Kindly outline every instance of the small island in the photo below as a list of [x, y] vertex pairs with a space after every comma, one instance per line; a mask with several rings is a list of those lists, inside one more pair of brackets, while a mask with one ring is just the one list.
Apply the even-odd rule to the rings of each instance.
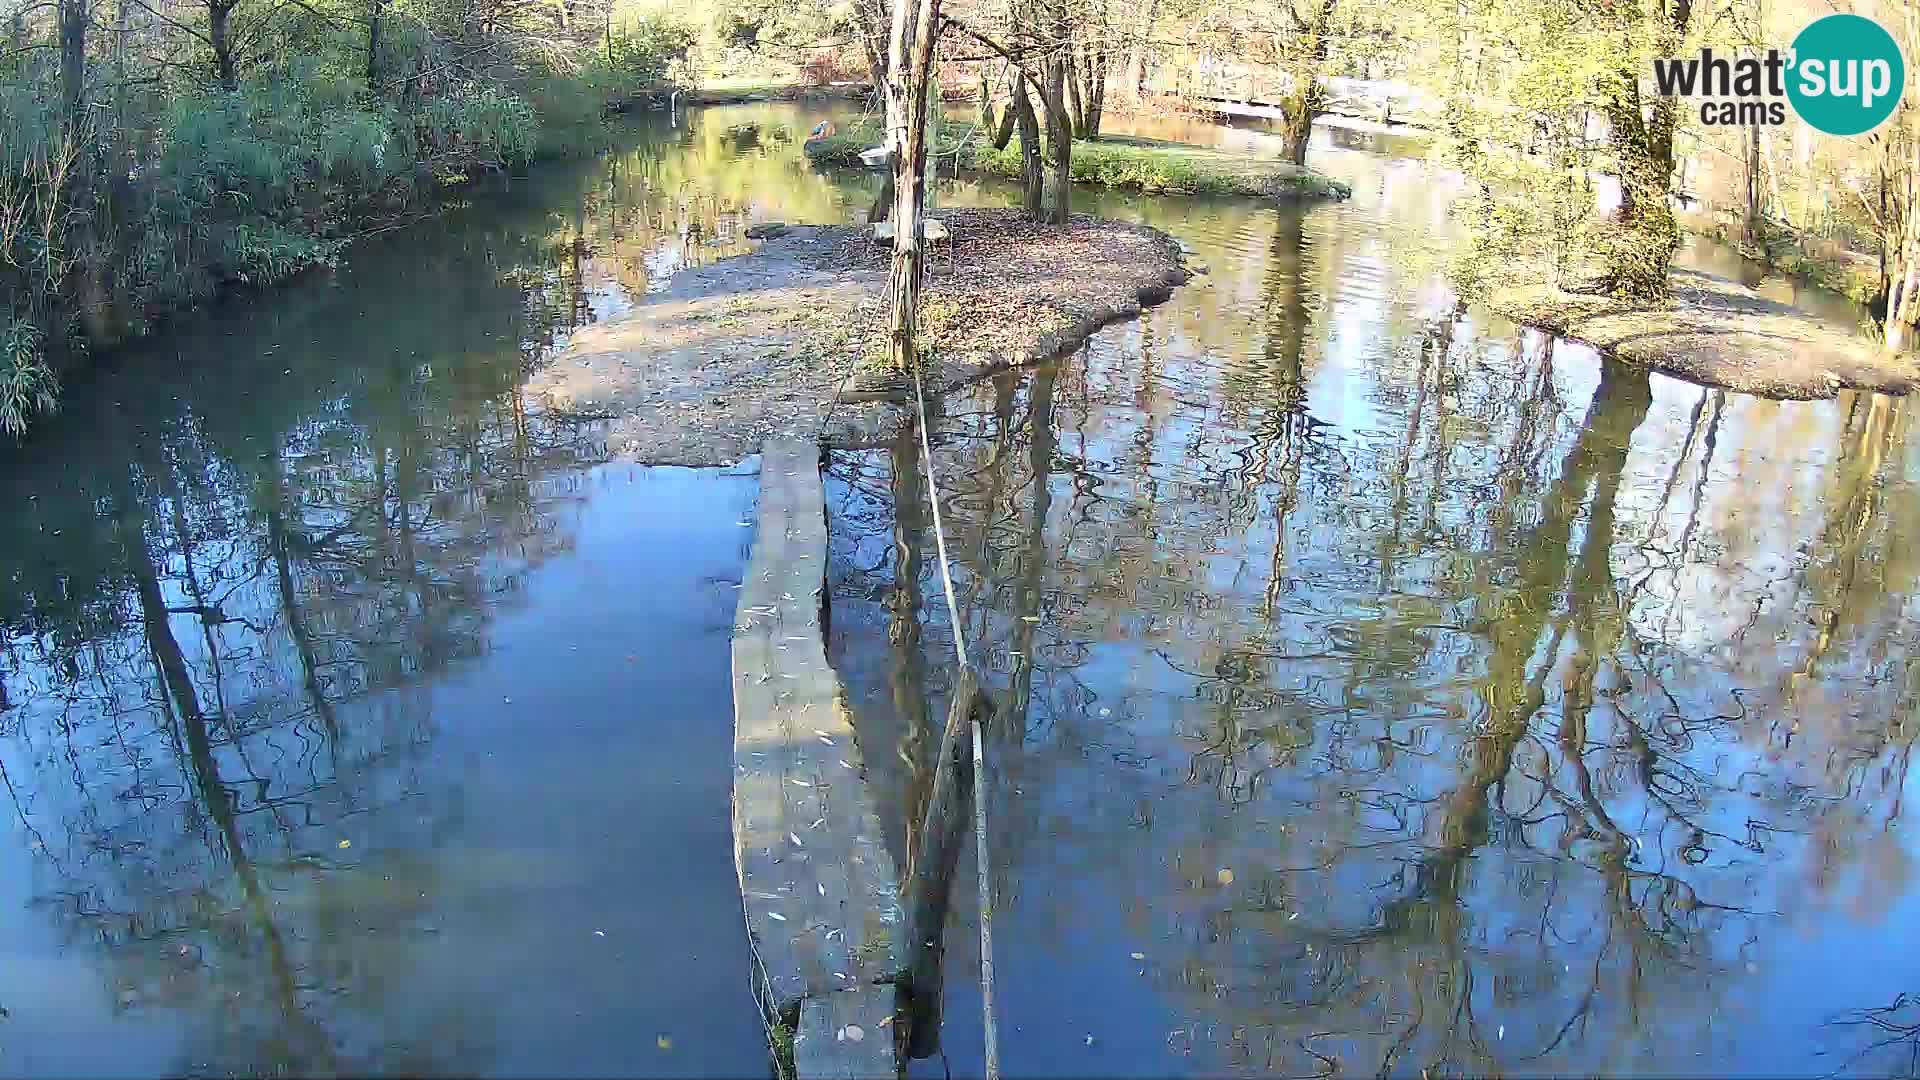
[[1546, 284], [1544, 271], [1532, 282], [1513, 280], [1491, 290], [1487, 306], [1504, 318], [1590, 345], [1622, 361], [1693, 382], [1776, 399], [1808, 400], [1833, 397], [1844, 388], [1905, 395], [1920, 384], [1920, 370], [1909, 356], [1889, 352], [1862, 335], [1828, 323], [1725, 278], [1693, 270], [1670, 269], [1667, 300], [1638, 302]]
[[[609, 452], [648, 464], [725, 465], [757, 452], [769, 437], [795, 436], [847, 447], [879, 444], [901, 429], [910, 414], [903, 397], [846, 394], [853, 374], [885, 363], [888, 249], [860, 227], [795, 225], [776, 230], [752, 253], [679, 274], [669, 290], [620, 318], [581, 330], [528, 384], [531, 395], [552, 416], [607, 423]], [[949, 237], [935, 247], [922, 302], [920, 333], [929, 360], [926, 391], [939, 393], [1006, 368], [1045, 361], [1077, 347], [1101, 327], [1164, 300], [1190, 277], [1177, 242], [1156, 229], [1074, 215], [1065, 226], [1032, 222], [1014, 210], [969, 209], [939, 212]]]

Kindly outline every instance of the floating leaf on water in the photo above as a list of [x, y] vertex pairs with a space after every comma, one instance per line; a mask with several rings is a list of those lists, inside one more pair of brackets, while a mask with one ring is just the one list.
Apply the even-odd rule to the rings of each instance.
[[865, 1031], [858, 1025], [848, 1025], [839, 1032], [839, 1037], [845, 1041], [860, 1042], [865, 1038]]
[[809, 782], [795, 778], [789, 778], [791, 783], [804, 788], [811, 788], [812, 786]]
[[1136, 951], [1130, 954], [1132, 959], [1138, 961], [1144, 961], [1146, 958], [1145, 953]]
[[776, 912], [768, 912], [768, 916], [775, 921], [784, 922], [788, 919], [783, 915]]
[[790, 832], [789, 837], [793, 844], [798, 847], [804, 847], [804, 845], [796, 833]]
[[1228, 868], [1222, 868], [1218, 873], [1217, 877], [1220, 885], [1224, 886], [1231, 885], [1234, 880], [1234, 874], [1232, 870]]
[[672, 1039], [666, 1035], [659, 1035], [656, 1039], [656, 1043], [657, 1049], [664, 1050], [672, 1050]]
[[603, 938], [607, 936], [605, 930], [594, 930], [593, 932], [595, 936], [601, 937]]
[[348, 839], [342, 839], [337, 843], [337, 848], [344, 850], [351, 847], [351, 841]]
[[826, 890], [823, 884], [817, 884], [818, 894], [824, 897], [826, 894]]
[[890, 1026], [894, 1021], [895, 1017], [892, 1015], [888, 1015], [879, 1021], [877, 1026], [883, 1028]]

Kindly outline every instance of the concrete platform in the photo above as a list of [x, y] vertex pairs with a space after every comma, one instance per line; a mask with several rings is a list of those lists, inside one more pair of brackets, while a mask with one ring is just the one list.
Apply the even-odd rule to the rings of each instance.
[[826, 558], [826, 519], [817, 445], [797, 439], [770, 441], [762, 454], [758, 532], [739, 600], [732, 642], [735, 713], [733, 820], [736, 861], [754, 966], [754, 984], [768, 1021], [793, 1036], [793, 1065], [799, 1079], [897, 1077], [895, 976], [901, 971], [899, 874], [884, 844], [838, 679], [826, 660], [821, 618]]

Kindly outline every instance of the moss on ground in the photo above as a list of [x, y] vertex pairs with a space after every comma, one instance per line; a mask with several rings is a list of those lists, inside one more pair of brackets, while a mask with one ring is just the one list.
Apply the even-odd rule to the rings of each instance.
[[[1237, 195], [1267, 198], [1347, 198], [1352, 192], [1349, 184], [1279, 159], [1134, 136], [1103, 136], [1074, 142], [1070, 171], [1076, 183], [1157, 194]], [[936, 134], [936, 142], [943, 148], [958, 143], [959, 165], [1006, 178], [1019, 178], [1022, 169], [1020, 140], [1016, 137], [1004, 148], [996, 149], [979, 138], [965, 139], [972, 125], [948, 123]], [[847, 166], [861, 165], [860, 153], [884, 140], [879, 124], [865, 121], [806, 144], [807, 155], [817, 163]]]

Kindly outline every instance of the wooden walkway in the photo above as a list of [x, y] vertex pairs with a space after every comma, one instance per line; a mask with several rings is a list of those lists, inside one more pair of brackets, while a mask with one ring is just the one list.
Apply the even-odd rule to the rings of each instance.
[[827, 527], [817, 445], [785, 438], [768, 443], [762, 455], [758, 533], [739, 599], [732, 643], [735, 714], [733, 813], [735, 855], [754, 966], [753, 979], [778, 1053], [783, 1034], [793, 1038], [793, 1072], [801, 1079], [897, 1077], [895, 978], [901, 970], [899, 876], [888, 852], [865, 781], [841, 687], [825, 656], [822, 621]]

